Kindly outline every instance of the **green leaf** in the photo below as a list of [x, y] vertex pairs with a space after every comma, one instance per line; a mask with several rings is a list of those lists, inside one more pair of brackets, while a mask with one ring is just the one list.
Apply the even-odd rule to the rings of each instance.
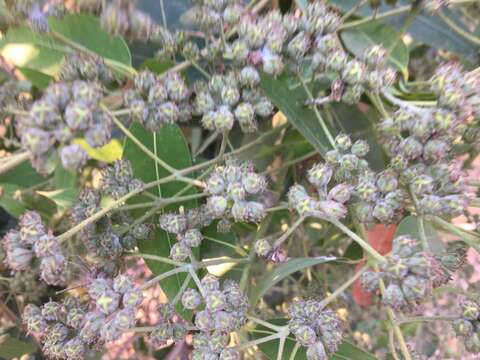
[[23, 189], [22, 187], [16, 184], [8, 184], [2, 183], [0, 186], [0, 205], [9, 213], [13, 216], [17, 217], [24, 213], [26, 209], [26, 205], [22, 200], [18, 198], [17, 193]]
[[59, 33], [74, 42], [105, 58], [116, 61], [125, 65], [131, 66], [131, 55], [128, 47], [123, 39], [118, 36], [112, 37], [107, 32], [102, 29], [99, 19], [93, 16], [84, 14], [71, 14], [60, 19], [53, 17], [49, 19], [49, 25], [51, 30]]
[[[389, 49], [397, 40], [400, 35], [395, 29], [390, 26], [377, 21], [376, 21], [352, 28], [341, 32], [341, 38], [346, 48], [356, 56], [360, 58], [364, 56], [365, 50], [374, 45], [382, 45], [385, 49]], [[401, 71], [405, 79], [408, 79], [408, 70], [409, 52], [405, 44], [400, 40], [392, 52], [388, 61], [390, 65]]]
[[37, 351], [37, 346], [32, 342], [27, 342], [13, 337], [9, 335], [5, 335], [7, 336], [0, 338], [0, 357], [7, 359], [19, 358], [24, 355]]
[[36, 185], [46, 180], [35, 171], [31, 165], [30, 161], [26, 160], [19, 165], [4, 174], [0, 174], [0, 184], [10, 183], [15, 184], [18, 186], [27, 188]]
[[50, 83], [54, 78], [51, 76], [43, 73], [37, 70], [31, 69], [27, 67], [17, 67], [20, 71], [25, 77], [27, 79], [36, 87], [40, 89], [43, 89], [47, 88]]
[[324, 154], [331, 149], [327, 136], [313, 110], [304, 105], [308, 98], [302, 87], [291, 88], [291, 84], [287, 75], [283, 75], [276, 78], [262, 73], [262, 78], [261, 85], [266, 94], [269, 98], [287, 118], [290, 123], [299, 131], [312, 146], [322, 154]]
[[59, 163], [59, 165], [56, 169], [54, 175], [54, 187], [58, 189], [76, 188], [77, 182], [77, 173], [66, 169]]
[[[22, 26], [15, 28], [11, 28], [0, 41], [0, 54], [8, 61], [21, 68], [26, 68], [40, 72], [47, 75], [54, 76], [58, 73], [64, 58], [64, 54], [67, 50], [64, 46], [57, 43], [46, 35], [32, 32], [27, 26]], [[27, 70], [27, 77], [33, 84], [36, 80], [36, 76], [30, 77]]]
[[[478, 54], [480, 47], [450, 29], [444, 21], [437, 16], [431, 16], [422, 11], [416, 18], [407, 32], [416, 40], [437, 49], [444, 49], [467, 57], [472, 60], [478, 60]], [[383, 23], [387, 23], [399, 30], [403, 25], [408, 13], [406, 12], [400, 15], [388, 17], [381, 20]], [[347, 11], [357, 4], [359, 0], [332, 0], [332, 3]], [[365, 17], [373, 14], [372, 10], [367, 6], [363, 6], [355, 13]], [[391, 6], [383, 5], [378, 10], [379, 15], [389, 10], [393, 10]], [[410, 0], [397, 0], [398, 6], [412, 5]], [[446, 13], [451, 15], [447, 8]]]
[[73, 188], [68, 188], [66, 189], [62, 189], [50, 191], [37, 191], [38, 194], [47, 198], [54, 202], [56, 204], [59, 211], [63, 212], [71, 208], [77, 198], [77, 193], [78, 193], [77, 189]]
[[266, 293], [266, 292], [276, 284], [293, 273], [312, 266], [336, 260], [336, 257], [315, 257], [313, 258], [296, 258], [280, 264], [260, 279], [251, 291], [249, 298], [250, 298], [250, 304], [253, 308], [256, 304]]
[[[156, 134], [146, 130], [140, 125], [135, 122], [130, 129], [131, 133], [160, 158], [176, 169], [183, 169], [192, 165], [190, 154], [186, 141], [179, 127], [175, 125], [165, 125]], [[135, 176], [146, 183], [168, 176], [169, 172], [159, 166], [136, 145], [127, 138], [124, 145], [124, 157], [130, 160]], [[171, 247], [175, 241], [174, 237], [157, 227], [154, 239], [139, 241], [139, 248], [141, 252], [164, 257], [169, 257]], [[175, 181], [150, 189], [151, 194], [165, 198], [174, 196], [178, 192], [186, 187], [185, 183]], [[178, 292], [185, 278], [185, 274], [179, 274], [163, 280], [161, 286], [169, 299], [173, 299]], [[145, 260], [152, 272], [157, 275], [172, 269], [172, 266], [157, 261]], [[196, 207], [197, 203], [194, 199], [188, 202], [178, 203], [167, 207], [164, 211], [177, 211], [181, 205], [186, 209]], [[131, 202], [136, 203], [144, 201], [151, 201], [151, 199], [138, 197]], [[191, 188], [182, 194], [183, 196], [196, 193], [196, 188]], [[133, 213], [139, 216], [143, 215], [144, 211]], [[178, 311], [183, 311], [180, 306]], [[159, 221], [157, 216], [155, 222]]]
[[[420, 241], [421, 241], [420, 222], [421, 218], [416, 216], [411, 215], [406, 217], [401, 221], [396, 230], [395, 237], [403, 235], [408, 235]], [[442, 254], [445, 250], [445, 246], [439, 235], [432, 224], [424, 219], [423, 221], [424, 225], [427, 242], [431, 251], [436, 254]]]
[[[200, 249], [201, 259], [214, 258], [224, 256], [234, 257], [237, 254], [234, 248], [227, 245], [223, 245], [216, 241], [217, 240], [229, 245], [234, 246], [238, 246], [238, 240], [236, 234], [232, 231], [225, 233], [219, 233], [217, 230], [217, 223], [219, 222], [215, 222], [202, 230], [203, 235], [209, 238], [203, 240]], [[211, 239], [216, 239], [214, 240], [209, 240]]]

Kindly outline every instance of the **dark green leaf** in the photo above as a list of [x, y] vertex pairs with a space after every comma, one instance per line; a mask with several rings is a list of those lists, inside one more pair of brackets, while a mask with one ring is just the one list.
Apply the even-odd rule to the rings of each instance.
[[0, 339], [0, 358], [10, 359], [17, 358], [22, 356], [36, 351], [37, 347], [33, 342], [29, 342], [17, 339], [7, 334], [6, 336]]
[[276, 284], [291, 274], [300, 270], [316, 265], [336, 260], [336, 257], [315, 257], [313, 258], [298, 258], [290, 260], [277, 266], [270, 272], [263, 276], [253, 288], [250, 294], [250, 304], [253, 308], [257, 302], [262, 298], [264, 294]]
[[160, 74], [164, 73], [166, 71], [175, 65], [170, 61], [165, 61], [161, 62], [153, 58], [149, 59], [145, 60], [140, 67], [142, 69], [147, 69], [155, 73]]
[[23, 188], [15, 184], [1, 184], [0, 187], [1, 191], [0, 200], [0, 205], [8, 212], [13, 216], [17, 217], [24, 213], [26, 209], [26, 206], [22, 200], [18, 198], [18, 192], [22, 190]]
[[[389, 49], [397, 40], [400, 35], [395, 29], [390, 26], [377, 21], [375, 21], [350, 29], [341, 32], [341, 38], [347, 49], [361, 59], [367, 49], [374, 45], [382, 45], [385, 49]], [[388, 62], [403, 73], [404, 78], [408, 79], [408, 70], [409, 52], [403, 41], [399, 41], [392, 52]]]
[[[159, 131], [153, 134], [135, 122], [130, 129], [132, 134], [160, 158], [176, 169], [186, 168], [192, 165], [189, 150], [180, 128], [175, 125], [166, 125]], [[124, 146], [124, 157], [130, 160], [136, 177], [147, 183], [170, 175], [167, 171], [159, 166], [136, 145], [127, 139]], [[140, 241], [139, 246], [141, 252], [164, 257], [169, 257], [171, 247], [176, 240], [173, 236], [157, 228], [153, 239]], [[175, 181], [150, 189], [151, 194], [165, 198], [172, 197], [186, 186], [184, 183]], [[169, 299], [173, 299], [183, 283], [185, 276], [182, 274], [163, 280], [161, 286]], [[172, 269], [170, 265], [146, 259], [147, 264], [152, 272], [157, 275]], [[181, 205], [186, 209], [196, 207], [196, 200], [179, 203], [167, 207], [164, 211], [177, 211]], [[196, 193], [196, 188], [191, 188], [182, 194], [183, 196]], [[151, 201], [150, 199], [137, 197], [133, 202]], [[139, 216], [143, 215], [144, 211], [135, 213]], [[158, 216], [153, 221], [158, 222]]]
[[56, 169], [54, 175], [54, 187], [58, 189], [61, 189], [76, 188], [77, 178], [77, 173], [71, 171], [66, 169], [60, 164], [59, 165]]
[[[411, 215], [403, 219], [398, 226], [395, 235], [395, 237], [402, 235], [408, 235], [420, 241], [421, 241], [420, 222], [421, 218], [416, 216]], [[427, 242], [431, 251], [436, 254], [440, 254], [444, 252], [445, 246], [440, 237], [431, 223], [425, 220], [423, 220]]]
[[262, 80], [261, 84], [266, 94], [269, 98], [287, 118], [288, 120], [313, 146], [317, 150], [324, 155], [331, 147], [327, 136], [313, 110], [304, 105], [308, 97], [302, 87], [289, 88], [290, 82], [288, 76], [284, 75], [274, 78], [266, 74], [262, 74]]
[[[430, 16], [423, 12], [418, 15], [408, 31], [414, 39], [418, 41], [439, 49], [444, 49], [467, 57], [472, 60], [477, 60], [480, 46], [476, 45], [450, 29], [444, 21], [437, 16]], [[408, 14], [407, 11], [399, 15], [385, 18], [381, 22], [388, 23], [398, 29], [402, 27]], [[358, 0], [332, 0], [332, 3], [347, 11], [357, 4]], [[363, 6], [356, 13], [362, 16], [371, 16], [374, 12], [367, 6]], [[400, 0], [396, 3], [400, 6], [411, 5], [411, 0]], [[390, 6], [382, 5], [378, 11], [379, 14], [392, 9]], [[447, 8], [447, 14], [449, 13]]]
[[49, 19], [49, 24], [51, 30], [59, 33], [74, 42], [105, 58], [110, 59], [129, 66], [131, 65], [131, 54], [124, 40], [120, 36], [112, 37], [102, 29], [98, 18], [90, 15], [82, 14], [71, 14], [59, 19], [53, 17]]
[[211, 225], [203, 229], [202, 234], [211, 239], [205, 239], [202, 243], [200, 249], [201, 258], [204, 259], [225, 256], [233, 257], [237, 254], [234, 248], [230, 247], [227, 245], [223, 245], [214, 240], [218, 240], [224, 243], [234, 246], [238, 246], [238, 241], [237, 237], [233, 231], [226, 233], [219, 233], [217, 230], [217, 221]]
[[46, 180], [34, 170], [31, 165], [30, 161], [26, 160], [17, 166], [13, 169], [5, 173], [0, 175], [0, 184], [7, 183], [13, 183], [18, 186], [27, 188], [36, 185]]
[[49, 83], [55, 78], [51, 77], [53, 76], [47, 75], [37, 70], [31, 69], [27, 67], [17, 67], [20, 71], [25, 77], [27, 79], [36, 87], [40, 89], [44, 89], [48, 87]]

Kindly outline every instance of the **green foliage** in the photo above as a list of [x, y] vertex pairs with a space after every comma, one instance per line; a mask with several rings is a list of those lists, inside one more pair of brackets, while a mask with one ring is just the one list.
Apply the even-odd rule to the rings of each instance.
[[[138, 124], [134, 124], [130, 129], [133, 135], [161, 159], [178, 170], [192, 166], [189, 150], [179, 126], [173, 125], [164, 126], [161, 130], [153, 134]], [[131, 162], [135, 176], [146, 183], [154, 181], [168, 176], [169, 172], [162, 168], [150, 158], [146, 156], [139, 147], [127, 139], [124, 145], [124, 157]], [[171, 247], [176, 241], [172, 235], [160, 229], [156, 229], [152, 239], [140, 241], [139, 248], [142, 253], [150, 254], [165, 257], [169, 256]], [[173, 197], [179, 192], [184, 190], [186, 185], [177, 181], [172, 181], [151, 189], [152, 194], [161, 198]], [[185, 274], [178, 274], [162, 281], [161, 287], [169, 299], [173, 299], [182, 285], [185, 278]], [[151, 271], [157, 275], [172, 269], [171, 265], [147, 259], [146, 261]], [[164, 211], [177, 211], [180, 206], [185, 209], [194, 208], [197, 204], [195, 200], [192, 200], [168, 206]], [[196, 194], [196, 188], [189, 188], [183, 192], [183, 195]], [[130, 203], [148, 201], [144, 196], [134, 199]], [[144, 215], [140, 210], [136, 216]], [[158, 216], [155, 216], [155, 222], [158, 222]]]

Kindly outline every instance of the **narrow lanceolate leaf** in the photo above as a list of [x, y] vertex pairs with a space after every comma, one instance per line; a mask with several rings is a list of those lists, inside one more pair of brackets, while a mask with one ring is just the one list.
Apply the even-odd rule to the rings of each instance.
[[293, 259], [279, 265], [260, 279], [255, 287], [251, 290], [250, 297], [250, 304], [253, 308], [257, 302], [276, 284], [287, 277], [291, 274], [303, 269], [320, 264], [336, 260], [336, 257], [328, 257], [305, 258], [299, 258]]
[[[329, 356], [329, 360], [378, 360], [375, 356], [358, 347], [350, 342], [344, 339], [335, 353]], [[262, 351], [267, 359], [272, 360], [276, 360], [279, 346], [279, 340], [275, 340], [266, 343], [260, 344], [259, 347]], [[294, 337], [291, 333], [285, 343], [282, 359], [290, 359], [292, 351], [295, 345]], [[253, 338], [258, 339], [270, 335], [269, 332], [273, 331], [259, 325], [253, 332]], [[296, 354], [294, 360], [306, 360], [306, 347], [301, 347]], [[285, 319], [275, 319], [270, 321], [268, 321], [276, 325], [285, 325], [288, 321]]]
[[[189, 149], [181, 131], [177, 125], [167, 125], [155, 133], [145, 130], [140, 124], [133, 124], [130, 130], [134, 136], [160, 158], [176, 169], [182, 169], [192, 165]], [[159, 166], [136, 145], [127, 139], [124, 146], [124, 157], [131, 162], [135, 176], [146, 183], [169, 176], [169, 172]], [[139, 242], [139, 248], [142, 253], [152, 254], [163, 257], [168, 257], [172, 246], [176, 241], [174, 236], [165, 232], [157, 227], [153, 238]], [[187, 186], [181, 182], [174, 181], [163, 184], [149, 190], [153, 195], [165, 198], [172, 197]], [[162, 281], [161, 286], [169, 299], [173, 299], [182, 285], [185, 278], [184, 274], [178, 274]], [[157, 275], [172, 269], [171, 266], [157, 261], [145, 260], [152, 272]], [[195, 200], [170, 205], [164, 211], [177, 211], [181, 205], [184, 209], [193, 208], [197, 205]], [[152, 201], [145, 197], [136, 197], [131, 203], [138, 203]], [[182, 196], [196, 193], [196, 188], [191, 188], [182, 194]], [[138, 217], [144, 214], [146, 210], [134, 211], [134, 216]], [[158, 214], [149, 220], [158, 225]]]
[[[372, 22], [350, 29], [341, 32], [341, 38], [346, 48], [356, 56], [362, 58], [366, 50], [374, 45], [382, 45], [385, 49], [389, 49], [397, 40], [400, 35], [393, 27], [379, 22]], [[390, 65], [401, 71], [404, 78], [408, 78], [408, 70], [409, 52], [405, 44], [400, 40], [391, 53], [388, 62]]]
[[312, 109], [305, 105], [308, 97], [302, 86], [292, 86], [291, 80], [287, 75], [283, 75], [276, 78], [262, 73], [262, 78], [261, 85], [266, 94], [279, 110], [286, 116], [288, 120], [305, 138], [317, 150], [322, 154], [324, 154], [331, 149], [331, 146], [324, 128], [320, 120]]

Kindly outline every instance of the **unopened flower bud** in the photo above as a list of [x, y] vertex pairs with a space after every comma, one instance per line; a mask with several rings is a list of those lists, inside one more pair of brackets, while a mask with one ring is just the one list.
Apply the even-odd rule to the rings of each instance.
[[185, 216], [180, 214], [170, 214], [166, 213], [160, 217], [160, 227], [164, 230], [170, 233], [177, 234], [183, 233], [187, 228], [187, 220]]
[[383, 300], [384, 304], [388, 305], [395, 309], [399, 309], [405, 306], [406, 304], [406, 300], [403, 293], [401, 289], [397, 284], [391, 283], [390, 283], [385, 290], [383, 297]]
[[202, 301], [202, 297], [201, 296], [196, 290], [192, 289], [187, 289], [183, 294], [181, 300], [182, 304], [186, 309], [190, 309], [191, 310], [195, 309], [200, 305]]
[[307, 359], [310, 360], [327, 360], [328, 358], [325, 348], [322, 342], [318, 341], [312, 345], [309, 346], [307, 350]]
[[271, 244], [266, 240], [264, 239], [260, 239], [255, 243], [254, 248], [255, 252], [258, 256], [265, 257], [271, 252], [272, 248]]
[[170, 258], [175, 261], [182, 261], [189, 257], [191, 254], [191, 249], [187, 245], [182, 242], [177, 242], [171, 247], [170, 254]]

